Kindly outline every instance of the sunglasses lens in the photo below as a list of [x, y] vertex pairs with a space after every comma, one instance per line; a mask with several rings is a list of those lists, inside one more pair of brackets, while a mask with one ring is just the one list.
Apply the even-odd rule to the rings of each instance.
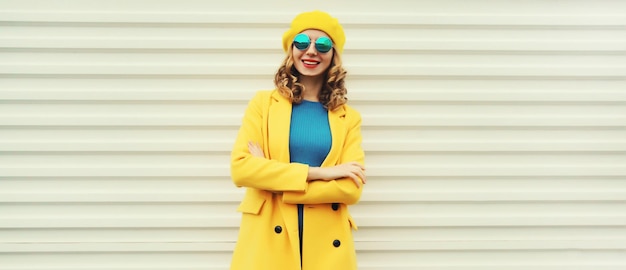
[[307, 35], [303, 34], [299, 34], [295, 36], [293, 43], [296, 48], [300, 50], [304, 50], [308, 48], [311, 42], [310, 38]]
[[331, 39], [327, 37], [319, 37], [316, 41], [315, 46], [318, 52], [322, 53], [326, 53], [330, 51], [331, 50], [333, 45]]

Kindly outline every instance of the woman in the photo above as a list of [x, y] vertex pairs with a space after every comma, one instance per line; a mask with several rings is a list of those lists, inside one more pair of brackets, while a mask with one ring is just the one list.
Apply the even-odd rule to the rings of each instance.
[[344, 82], [346, 71], [342, 68], [340, 58], [345, 40], [343, 28], [336, 19], [321, 11], [300, 13], [292, 22], [290, 29], [283, 34], [283, 47], [287, 55], [275, 77], [276, 90], [258, 92], [248, 105], [231, 156], [231, 176], [237, 187], [247, 187], [245, 196], [238, 209], [242, 214], [239, 238], [235, 248], [231, 265], [231, 270], [340, 270], [356, 269], [356, 258], [351, 229], [357, 229], [348, 211], [347, 205], [358, 203], [366, 180], [363, 167], [364, 155], [361, 145], [361, 118], [358, 112], [345, 104], [347, 100]]

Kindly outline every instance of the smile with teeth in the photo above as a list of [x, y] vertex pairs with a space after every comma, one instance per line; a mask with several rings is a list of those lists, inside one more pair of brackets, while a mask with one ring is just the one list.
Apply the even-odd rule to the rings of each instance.
[[304, 61], [301, 61], [305, 64], [310, 65], [315, 65], [321, 63], [317, 61], [302, 60]]
[[313, 69], [317, 68], [320, 63], [319, 61], [311, 60], [301, 60], [303, 64], [304, 68], [311, 69]]

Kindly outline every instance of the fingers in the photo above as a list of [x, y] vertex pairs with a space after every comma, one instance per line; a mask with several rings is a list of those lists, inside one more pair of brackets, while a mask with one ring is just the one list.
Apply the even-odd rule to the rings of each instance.
[[360, 182], [361, 180], [363, 184], [366, 184], [366, 177], [363, 171], [361, 170], [359, 170], [356, 175], [361, 179]]
[[357, 187], [357, 188], [361, 188], [362, 184], [361, 181], [357, 175], [353, 173], [349, 173], [348, 177], [350, 177], [353, 181]]
[[364, 172], [365, 170], [364, 166], [359, 163], [355, 162], [351, 162], [351, 165], [356, 166], [355, 171], [353, 171], [361, 180], [363, 184], [366, 184], [366, 177]]
[[366, 170], [365, 169], [364, 165], [361, 164], [357, 162], [353, 161], [351, 162], [344, 163], [346, 164], [358, 167], [359, 168], [362, 170]]
[[351, 171], [349, 175], [355, 183], [359, 189], [362, 185], [366, 184], [366, 177], [365, 175], [363, 166], [357, 163], [353, 164], [352, 165]]
[[250, 141], [248, 143], [248, 148], [250, 152], [253, 156], [260, 157], [264, 158], [264, 154], [262, 149], [260, 145], [257, 143]]
[[346, 174], [340, 175], [337, 176], [342, 177], [348, 177], [352, 179], [355, 184], [359, 188], [367, 182], [366, 177], [364, 171], [365, 171], [365, 167], [359, 163], [357, 162], [348, 162], [337, 166], [335, 167], [340, 168], [345, 171], [343, 172]]

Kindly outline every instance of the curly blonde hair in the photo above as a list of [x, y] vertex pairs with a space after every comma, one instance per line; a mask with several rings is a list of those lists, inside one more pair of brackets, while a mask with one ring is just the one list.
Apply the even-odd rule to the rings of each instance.
[[[341, 59], [338, 53], [333, 52], [333, 58], [330, 66], [327, 70], [324, 77], [326, 82], [322, 87], [318, 98], [325, 108], [332, 111], [347, 103], [347, 90], [345, 87], [345, 78], [347, 73], [341, 64]], [[293, 103], [302, 103], [304, 86], [298, 82], [299, 73], [294, 66], [294, 62], [292, 54], [292, 46], [287, 50], [287, 55], [275, 75], [274, 83], [277, 88], [279, 93]]]

